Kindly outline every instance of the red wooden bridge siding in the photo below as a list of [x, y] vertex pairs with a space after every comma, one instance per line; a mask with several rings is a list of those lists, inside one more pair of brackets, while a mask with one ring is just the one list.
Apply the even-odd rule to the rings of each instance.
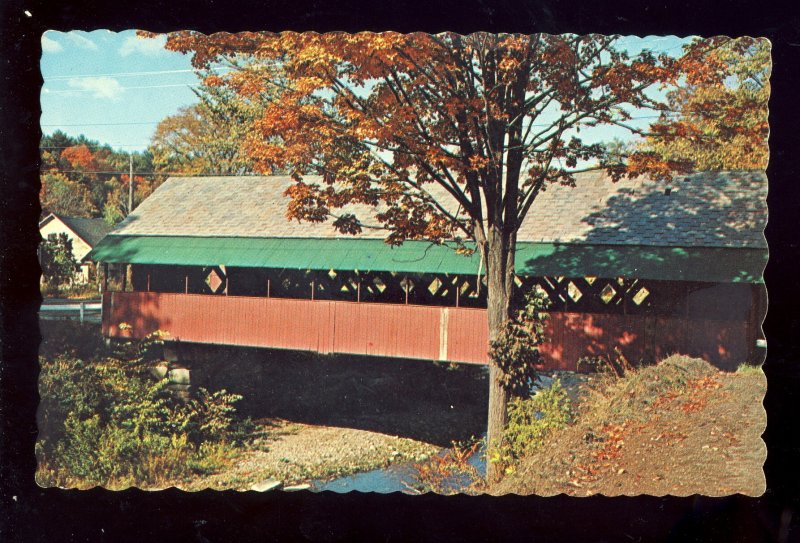
[[[189, 342], [305, 350], [323, 353], [346, 353], [389, 357], [443, 360], [468, 363], [486, 363], [486, 347], [488, 339], [485, 311], [476, 309], [287, 299], [136, 292], [109, 292], [104, 297], [103, 331], [107, 336], [140, 338], [159, 329], [168, 332], [171, 339]], [[120, 330], [122, 322], [130, 325], [131, 330]]]
[[[103, 334], [114, 337], [142, 337], [159, 329], [169, 332], [171, 338], [188, 342], [305, 350], [323, 353], [340, 353], [486, 364], [488, 336], [486, 313], [482, 309], [268, 298], [134, 292], [108, 292], [103, 298]], [[748, 351], [746, 321], [718, 321], [608, 314], [554, 313], [548, 323], [550, 342], [542, 346], [546, 369], [575, 369], [579, 357], [608, 354], [618, 345], [631, 362], [659, 359], [675, 352], [699, 357], [724, 366], [734, 365], [747, 359]], [[131, 325], [131, 330], [119, 330], [122, 322]]]
[[571, 313], [551, 313], [548, 325], [550, 341], [539, 349], [545, 357], [547, 369], [576, 369], [577, 361], [584, 356], [613, 355], [615, 346], [619, 348], [630, 362], [636, 364], [642, 361], [660, 360], [676, 353], [699, 357], [724, 368], [734, 368], [740, 363], [746, 361], [749, 354], [748, 335], [748, 323], [744, 321], [699, 319], [634, 315]]

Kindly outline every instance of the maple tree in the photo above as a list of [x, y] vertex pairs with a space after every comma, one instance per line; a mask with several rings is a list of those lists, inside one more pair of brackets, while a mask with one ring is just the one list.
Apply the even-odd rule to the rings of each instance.
[[48, 172], [41, 176], [40, 200], [44, 210], [60, 213], [68, 216], [89, 218], [96, 214], [97, 210], [92, 201], [92, 194], [83, 184], [70, 178], [66, 175], [55, 172]]
[[670, 92], [668, 98], [670, 109], [677, 113], [677, 117], [665, 115], [650, 127], [650, 133], [641, 147], [654, 152], [666, 160], [689, 160], [697, 170], [765, 169], [768, 161], [768, 102], [770, 91], [769, 78], [771, 66], [770, 45], [768, 39], [744, 37], [739, 39], [717, 38], [706, 40], [705, 49], [692, 53], [708, 67], [705, 77], [677, 87]]
[[[449, 34], [252, 33], [203, 35], [189, 30], [168, 35], [166, 48], [192, 54], [193, 65], [200, 71], [231, 59], [248, 58], [249, 62], [228, 75], [206, 77], [208, 86], [225, 86], [244, 98], [269, 94], [275, 86], [281, 90], [252, 125], [242, 145], [258, 171], [268, 173], [279, 167], [297, 180], [286, 192], [292, 198], [287, 217], [311, 221], [334, 219], [333, 225], [343, 233], [359, 233], [367, 224], [340, 209], [350, 203], [374, 205], [388, 243], [398, 244], [406, 240], [455, 241], [462, 251], [478, 250], [487, 280], [487, 308], [490, 339], [494, 341], [510, 317], [517, 231], [539, 193], [554, 183], [574, 185], [576, 172], [605, 168], [613, 179], [646, 173], [660, 180], [691, 167], [687, 161], [665, 158], [650, 148], [610, 157], [604, 145], [582, 141], [580, 129], [607, 124], [631, 129], [632, 111], [668, 111], [670, 103], [652, 89], [675, 87], [687, 78], [690, 83], [710, 81], [718, 74], [704, 62], [705, 41], [694, 41], [680, 58], [645, 50], [633, 56], [618, 46], [616, 36]], [[499, 443], [506, 423], [508, 394], [500, 367], [491, 363], [488, 432], [489, 445]], [[303, 174], [322, 174], [323, 183], [304, 182]], [[490, 464], [488, 478], [496, 477]], [[281, 78], [270, 77], [279, 68]]]
[[[54, 212], [69, 216], [93, 218], [103, 217], [111, 224], [118, 222], [127, 215], [128, 174], [116, 173], [128, 171], [130, 156], [127, 152], [115, 151], [110, 146], [89, 140], [82, 135], [76, 138], [67, 135], [59, 130], [50, 135], [44, 135], [40, 144], [41, 156], [40, 175], [41, 187], [40, 198], [43, 213]], [[134, 177], [134, 203], [143, 201], [158, 185], [164, 178], [148, 175]], [[134, 170], [148, 172], [153, 171], [152, 156], [149, 152], [133, 154]]]
[[201, 174], [240, 175], [253, 172], [252, 160], [241, 150], [241, 144], [252, 124], [262, 113], [264, 101], [259, 98], [247, 98], [238, 96], [233, 90], [225, 87], [202, 85], [195, 91], [200, 103], [183, 108], [176, 114], [163, 119], [157, 126], [149, 147], [156, 171], [179, 172], [184, 175]]

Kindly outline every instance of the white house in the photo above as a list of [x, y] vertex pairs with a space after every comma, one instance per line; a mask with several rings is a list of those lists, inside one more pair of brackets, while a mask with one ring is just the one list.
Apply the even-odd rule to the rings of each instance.
[[90, 271], [95, 265], [85, 258], [94, 247], [112, 228], [102, 219], [71, 217], [51, 213], [39, 223], [40, 234], [43, 239], [47, 239], [49, 235], [65, 233], [72, 242], [73, 254], [79, 265], [79, 270], [74, 280], [78, 283], [87, 283], [90, 278]]

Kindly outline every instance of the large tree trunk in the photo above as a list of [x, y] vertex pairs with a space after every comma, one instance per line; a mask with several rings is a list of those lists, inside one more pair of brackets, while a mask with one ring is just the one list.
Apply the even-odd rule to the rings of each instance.
[[[489, 230], [486, 247], [487, 279], [487, 309], [490, 341], [496, 340], [510, 316], [510, 306], [514, 277], [514, 236], [505, 236], [496, 228]], [[490, 361], [487, 442], [489, 448], [500, 445], [507, 420], [507, 409], [508, 393], [502, 382], [502, 370]], [[487, 461], [487, 480], [494, 482], [499, 479], [500, 475], [497, 464]]]

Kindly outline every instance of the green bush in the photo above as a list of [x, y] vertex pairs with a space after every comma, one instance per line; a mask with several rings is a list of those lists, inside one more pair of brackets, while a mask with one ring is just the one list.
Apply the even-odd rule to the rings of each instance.
[[537, 376], [536, 367], [544, 362], [538, 348], [545, 340], [545, 324], [548, 316], [545, 311], [549, 305], [549, 300], [543, 290], [533, 289], [524, 298], [522, 308], [514, 312], [514, 317], [508, 320], [497, 339], [491, 342], [489, 354], [491, 360], [501, 371], [501, 382], [512, 397], [527, 397]]
[[155, 380], [141, 362], [107, 358], [89, 362], [67, 355], [51, 359], [41, 356], [39, 428], [40, 436], [37, 451], [40, 460], [39, 483], [48, 486], [161, 486], [186, 480], [196, 473], [206, 474], [217, 470], [235, 454], [235, 445], [246, 431], [236, 413], [235, 405], [242, 397], [222, 391], [211, 393], [201, 388], [193, 398], [184, 402], [171, 393], [167, 379]]
[[47, 239], [43, 240], [40, 246], [40, 262], [43, 276], [48, 285], [53, 285], [57, 287], [61, 285], [71, 284], [75, 276], [78, 264], [73, 252], [72, 240], [65, 233], [53, 234], [48, 235]]
[[506, 473], [512, 472], [514, 464], [521, 458], [537, 449], [551, 433], [568, 425], [573, 420], [568, 395], [559, 380], [555, 380], [550, 387], [544, 388], [530, 398], [515, 397], [510, 400], [508, 406], [508, 421], [501, 446], [490, 449], [489, 462], [499, 462]]

